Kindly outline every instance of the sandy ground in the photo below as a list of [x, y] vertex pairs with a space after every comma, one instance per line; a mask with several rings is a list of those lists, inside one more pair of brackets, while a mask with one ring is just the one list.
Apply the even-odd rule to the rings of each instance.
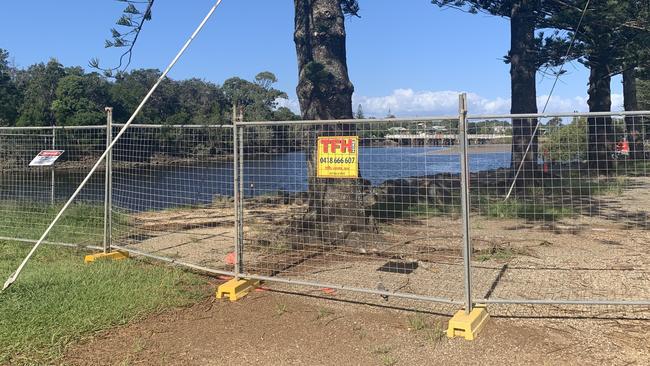
[[449, 317], [435, 305], [419, 313], [402, 309], [390, 300], [374, 304], [362, 304], [346, 301], [338, 295], [322, 295], [318, 292], [299, 295], [275, 291], [255, 292], [237, 303], [208, 300], [189, 309], [181, 309], [154, 316], [139, 323], [99, 334], [67, 350], [64, 363], [74, 365], [380, 365], [440, 365], [455, 364], [478, 365], [644, 365], [650, 363], [650, 350], [647, 346], [647, 330], [650, 320], [637, 320], [635, 315], [624, 317], [612, 317], [594, 312], [571, 318], [548, 318], [539, 316], [530, 308], [528, 317], [493, 317], [477, 340], [470, 342], [460, 338], [448, 339], [441, 332]]
[[[516, 219], [491, 219], [479, 216], [472, 217], [473, 267], [473, 290], [475, 299], [650, 300], [650, 236], [646, 211], [650, 206], [650, 195], [646, 194], [650, 185], [649, 178], [634, 178], [631, 188], [587, 202], [573, 202], [586, 214], [551, 222]], [[296, 246], [296, 242], [282, 233], [290, 218], [300, 214], [305, 207], [298, 202], [283, 202], [266, 197], [262, 201], [246, 203], [244, 234], [244, 268], [248, 273], [314, 282], [372, 289], [382, 287], [390, 291], [459, 301], [463, 300], [462, 223], [457, 215], [448, 214], [396, 220], [378, 225], [378, 232], [369, 234], [342, 245]], [[211, 208], [197, 209], [181, 209], [164, 213], [152, 212], [139, 214], [127, 241], [127, 247], [216, 269], [232, 270], [233, 266], [225, 258], [234, 251], [234, 216], [229, 203], [222, 203]], [[385, 272], [377, 270], [388, 262], [408, 263], [417, 267], [413, 273], [407, 274]]]
[[[271, 275], [285, 279], [317, 282], [323, 285], [313, 288], [274, 283], [263, 285], [274, 291], [257, 292], [239, 303], [207, 301], [194, 307], [157, 315], [143, 322], [98, 335], [70, 349], [64, 361], [73, 364], [175, 364], [202, 365], [239, 364], [289, 365], [297, 364], [408, 365], [461, 363], [468, 364], [565, 364], [650, 365], [650, 348], [647, 344], [650, 308], [646, 306], [489, 305], [492, 321], [476, 342], [440, 337], [440, 331], [460, 305], [418, 301], [391, 296], [386, 301], [379, 296], [342, 291], [323, 291], [330, 284], [372, 289], [383, 288], [392, 292], [421, 295], [460, 303], [464, 297], [463, 281], [461, 221], [455, 214], [443, 214], [396, 220], [378, 225], [378, 230], [345, 245], [298, 246], [282, 234], [288, 220], [304, 210], [303, 204], [270, 197], [245, 204], [245, 270], [249, 273]], [[475, 300], [650, 300], [650, 234], [647, 216], [650, 206], [650, 178], [632, 178], [626, 189], [585, 201], [566, 203], [580, 209], [583, 214], [553, 222], [473, 217], [471, 230], [473, 241], [472, 291]], [[234, 249], [234, 215], [229, 202], [222, 202], [205, 209], [183, 209], [162, 213], [144, 213], [135, 217], [134, 228], [120, 239], [133, 248], [218, 269], [233, 270], [225, 259]], [[379, 271], [388, 262], [415, 264], [415, 270], [408, 274]], [[423, 331], [413, 329], [413, 318], [423, 316], [428, 324]]]

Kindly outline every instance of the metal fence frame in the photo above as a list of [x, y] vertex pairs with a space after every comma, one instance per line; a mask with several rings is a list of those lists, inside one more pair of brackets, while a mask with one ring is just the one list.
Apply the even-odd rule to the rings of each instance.
[[[458, 305], [464, 305], [465, 312], [469, 313], [475, 304], [519, 304], [542, 305], [607, 305], [650, 306], [650, 300], [589, 300], [573, 299], [553, 300], [476, 298], [472, 292], [472, 241], [470, 209], [471, 203], [469, 188], [470, 183], [467, 120], [472, 119], [496, 119], [574, 117], [608, 117], [649, 116], [650, 112], [560, 113], [525, 114], [518, 115], [504, 114], [472, 115], [468, 112], [466, 95], [462, 94], [459, 99], [459, 115], [418, 118], [405, 118], [349, 120], [287, 121], [269, 121], [239, 122], [234, 112], [232, 125], [196, 126], [192, 127], [232, 128], [233, 158], [233, 181], [235, 225], [234, 251], [236, 259], [233, 271], [224, 271], [116, 245], [111, 241], [112, 205], [112, 153], [107, 156], [107, 172], [105, 181], [104, 224], [104, 238], [102, 246], [85, 246], [88, 248], [108, 252], [115, 249], [129, 251], [146, 257], [208, 273], [304, 286], [323, 287], [362, 293]], [[310, 125], [333, 123], [388, 123], [418, 121], [439, 121], [441, 120], [459, 120], [459, 132], [461, 176], [461, 206], [463, 249], [464, 296], [462, 300], [389, 291], [367, 288], [352, 287], [334, 283], [325, 283], [252, 274], [246, 272], [244, 258], [244, 193], [244, 129], [253, 126], [276, 126], [297, 124]], [[112, 128], [124, 125], [112, 124], [112, 111], [107, 107], [107, 126], [43, 127], [0, 127], [0, 131], [28, 131], [39, 130], [52, 131], [52, 146], [56, 146], [56, 130], [101, 129], [106, 131], [106, 144], [110, 146], [112, 135]], [[17, 238], [7, 238], [0, 235], [0, 239], [27, 242], [37, 242], [33, 240]], [[159, 125], [132, 125], [141, 128], [159, 128], [163, 126]], [[70, 244], [49, 242], [50, 244], [71, 246]], [[191, 126], [165, 126], [182, 128]]]

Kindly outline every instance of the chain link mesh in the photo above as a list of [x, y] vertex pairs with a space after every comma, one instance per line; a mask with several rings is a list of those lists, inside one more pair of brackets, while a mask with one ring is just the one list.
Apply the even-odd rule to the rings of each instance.
[[[509, 137], [488, 141], [473, 141], [469, 151], [471, 169], [471, 220], [473, 251], [474, 298], [559, 301], [617, 301], [650, 299], [648, 247], [648, 216], [650, 179], [648, 175], [648, 154], [645, 147], [647, 116], [561, 116], [550, 118], [516, 118], [470, 119], [469, 129], [484, 132], [504, 131]], [[483, 169], [483, 161], [498, 159], [508, 162], [502, 169]], [[531, 144], [530, 133], [539, 122], [538, 137]]]
[[[37, 240], [61, 207], [85, 176], [87, 171], [105, 150], [106, 129], [99, 127], [52, 128], [0, 128], [0, 237], [7, 239], [11, 238], [29, 242]], [[53, 242], [83, 245], [101, 245], [103, 234], [103, 198], [104, 186], [103, 171], [90, 181], [81, 193], [78, 199], [67, 211], [47, 240]], [[30, 167], [29, 163], [40, 151], [53, 149], [66, 151], [52, 167]]]
[[[354, 289], [383, 295], [394, 294], [451, 303], [462, 303], [464, 291], [459, 132], [459, 118], [433, 118], [412, 120], [351, 120], [343, 122], [296, 121], [292, 122], [239, 122], [234, 126], [180, 126], [132, 125], [115, 147], [112, 154], [111, 236], [114, 246], [227, 274], [236, 271], [237, 251], [242, 251], [240, 275], [316, 286]], [[467, 126], [469, 169], [472, 299], [478, 302], [641, 302], [650, 300], [648, 247], [649, 167], [648, 116], [639, 114], [625, 116], [594, 114], [526, 118], [519, 116], [469, 116]], [[107, 146], [105, 126], [69, 128], [0, 128], [0, 240], [35, 241]], [[47, 240], [51, 242], [100, 246], [103, 241], [105, 169], [102, 165]], [[354, 136], [358, 177], [341, 179], [318, 177], [318, 138], [337, 139]], [[54, 168], [27, 166], [39, 151], [52, 148], [66, 151]], [[539, 122], [538, 135], [531, 143], [529, 136]], [[235, 190], [240, 190], [241, 203], [234, 204]], [[114, 125], [112, 136], [123, 126]], [[240, 146], [234, 146], [236, 130]]]

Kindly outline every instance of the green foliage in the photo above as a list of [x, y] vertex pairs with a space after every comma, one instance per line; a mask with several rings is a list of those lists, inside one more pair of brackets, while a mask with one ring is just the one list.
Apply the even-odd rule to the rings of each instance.
[[[0, 208], [3, 214], [0, 218], [0, 231], [4, 237], [13, 237], [37, 240], [61, 208], [61, 205], [52, 205], [4, 202]], [[81, 244], [78, 240], [82, 237], [85, 243], [100, 244], [103, 231], [103, 206], [77, 203], [70, 206], [66, 213], [45, 240], [56, 242], [61, 242]], [[116, 223], [122, 222], [122, 216], [115, 216]]]
[[649, 58], [650, 34], [648, 30], [648, 24], [650, 13], [647, 1], [643, 0], [622, 0], [590, 1], [587, 9], [584, 13], [581, 28], [577, 33], [575, 27], [583, 16], [583, 10], [587, 4], [587, 0], [574, 0], [567, 5], [560, 2], [548, 2], [552, 10], [550, 15], [543, 22], [545, 26], [569, 31], [564, 35], [567, 40], [576, 37], [576, 48], [579, 52], [579, 61], [589, 67], [605, 65], [611, 69], [612, 76], [620, 72], [627, 67], [643, 66], [648, 63]]
[[650, 80], [637, 80], [637, 94], [639, 106], [640, 110], [650, 110]]
[[512, 135], [512, 129], [510, 125], [506, 122], [498, 120], [488, 120], [490, 121], [470, 122], [469, 121], [467, 129], [469, 134], [496, 134], [494, 133]]
[[359, 104], [357, 108], [357, 110], [355, 114], [355, 119], [365, 119], [365, 114], [364, 116], [363, 108], [361, 104]]
[[510, 248], [493, 247], [488, 249], [482, 250], [475, 253], [475, 259], [480, 262], [483, 262], [491, 260], [504, 261], [508, 261], [514, 257], [518, 254]]
[[234, 104], [245, 109], [244, 120], [272, 120], [274, 111], [277, 107], [277, 98], [287, 98], [287, 94], [272, 87], [277, 80], [276, 76], [271, 72], [265, 71], [256, 75], [254, 83], [237, 77], [227, 79], [224, 83], [222, 89], [226, 98], [231, 105]]
[[583, 118], [572, 121], [570, 125], [562, 125], [550, 127], [546, 135], [542, 140], [540, 150], [545, 158], [549, 158], [554, 161], [566, 162], [586, 159], [587, 151], [587, 121]]
[[[126, 48], [119, 58], [119, 63], [116, 67], [106, 68], [101, 68], [99, 58], [90, 59], [89, 66], [102, 72], [105, 77], [113, 77], [116, 72], [122, 72], [127, 69], [131, 62], [134, 47], [145, 23], [151, 19], [151, 11], [155, 0], [138, 1], [122, 0], [117, 0], [128, 3], [125, 9], [123, 9], [122, 14], [116, 22], [120, 29], [110, 28], [112, 40], [105, 40], [105, 48]], [[145, 4], [147, 6], [141, 10], [135, 5]]]
[[70, 126], [85, 125], [95, 125], [102, 124], [105, 119], [103, 109], [109, 103], [108, 92], [108, 82], [96, 74], [88, 74], [83, 76], [71, 75], [67, 76], [60, 79], [56, 91], [56, 98], [52, 103], [52, 109], [58, 124]]
[[305, 65], [304, 70], [304, 77], [311, 82], [316, 85], [329, 85], [334, 80], [334, 76], [329, 72], [323, 64], [315, 61], [311, 61]]
[[45, 126], [50, 125], [55, 122], [55, 117], [51, 107], [56, 97], [56, 91], [59, 80], [66, 76], [66, 71], [63, 66], [55, 59], [51, 59], [46, 65], [42, 63], [31, 66], [26, 70], [25, 77], [26, 80], [23, 99], [19, 117], [15, 125], [22, 126]]
[[9, 67], [8, 60], [9, 55], [7, 51], [3, 49], [0, 49], [0, 126], [7, 126], [17, 118], [19, 102], [20, 98], [19, 93], [14, 81], [11, 76], [11, 68]]
[[[61, 126], [103, 124], [105, 120], [104, 107], [110, 106], [114, 108], [113, 118], [116, 123], [125, 123], [161, 74], [158, 69], [139, 69], [128, 72], [118, 72], [111, 80], [97, 73], [86, 73], [82, 67], [65, 67], [53, 58], [47, 64], [39, 63], [21, 71], [8, 65], [8, 53], [0, 48], [0, 126], [48, 126], [54, 124]], [[287, 94], [272, 87], [278, 80], [272, 72], [266, 71], [257, 74], [253, 82], [238, 78], [227, 79], [223, 86], [195, 78], [177, 81], [165, 78], [136, 119], [134, 123], [147, 124], [228, 124], [232, 118], [232, 103], [236, 102], [244, 111], [245, 120], [293, 120], [298, 117], [288, 108], [278, 108], [278, 98], [287, 98]]]
[[500, 218], [518, 218], [536, 221], [555, 221], [559, 219], [572, 216], [576, 213], [569, 207], [555, 206], [551, 203], [545, 204], [537, 202], [525, 202], [514, 199], [510, 199], [507, 201], [503, 201], [484, 203], [480, 205], [483, 210], [483, 214], [489, 217]]
[[[201, 285], [205, 283], [200, 277], [169, 267], [155, 266], [134, 260], [115, 262], [99, 262], [92, 265], [84, 265], [82, 259], [85, 253], [59, 247], [45, 246], [36, 253], [20, 280], [0, 297], [0, 359], [0, 364], [54, 364], [56, 359], [61, 356], [67, 345], [93, 333], [117, 325], [121, 325], [167, 308], [188, 305], [201, 299]], [[22, 244], [0, 241], [0, 277], [7, 278], [31, 248]]]

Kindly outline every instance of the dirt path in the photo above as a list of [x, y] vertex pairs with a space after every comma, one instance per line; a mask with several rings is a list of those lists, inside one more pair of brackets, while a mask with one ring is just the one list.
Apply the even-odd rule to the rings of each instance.
[[63, 362], [72, 365], [377, 365], [433, 365], [438, 364], [507, 365], [583, 365], [587, 364], [618, 365], [641, 365], [650, 363], [650, 351], [646, 339], [649, 320], [610, 318], [593, 312], [581, 319], [541, 318], [493, 318], [479, 338], [473, 342], [443, 337], [440, 332], [449, 317], [434, 314], [438, 308], [429, 306], [429, 313], [419, 313], [392, 308], [392, 300], [373, 306], [268, 291], [254, 293], [238, 303], [208, 300], [191, 308], [178, 310], [155, 316], [136, 324], [100, 334], [68, 350]]

